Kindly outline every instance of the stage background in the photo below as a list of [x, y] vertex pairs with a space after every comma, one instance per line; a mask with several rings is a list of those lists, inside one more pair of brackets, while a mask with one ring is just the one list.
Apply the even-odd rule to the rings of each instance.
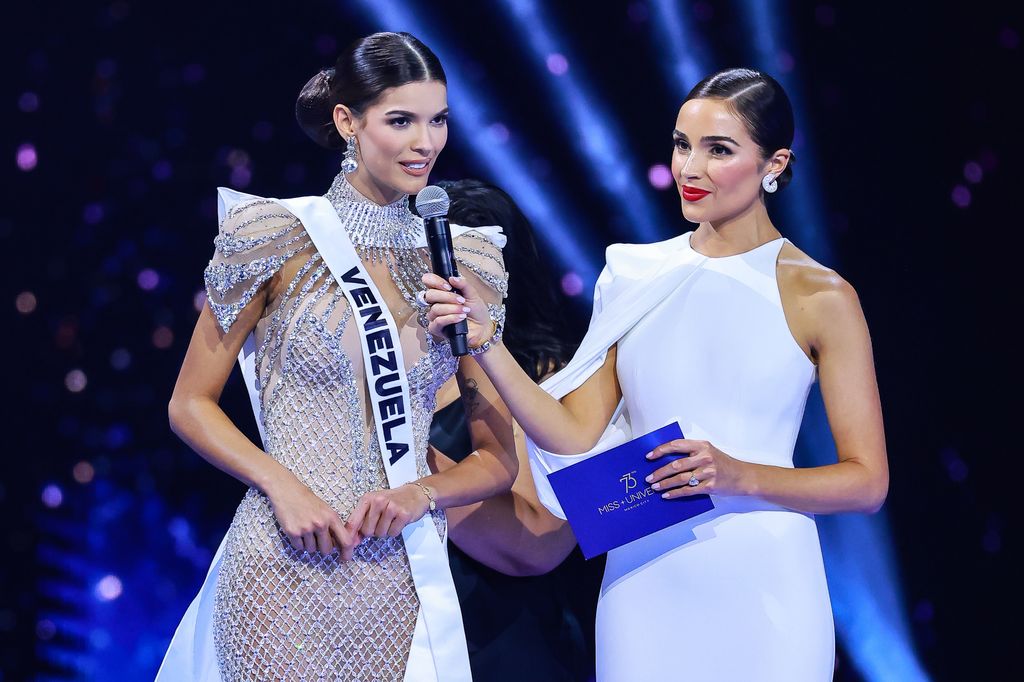
[[[8, 371], [0, 507], [6, 525], [0, 538], [0, 679], [152, 679], [174, 627], [196, 590], [244, 489], [190, 452], [167, 427], [166, 404], [197, 313], [203, 275], [216, 231], [216, 185], [274, 197], [324, 192], [339, 159], [309, 142], [293, 121], [294, 98], [302, 84], [352, 39], [376, 30], [419, 27], [452, 76], [450, 142], [431, 179], [483, 178], [504, 187], [527, 208], [575, 302], [573, 325], [588, 314], [590, 289], [607, 243], [663, 239], [686, 229], [675, 188], [664, 184], [675, 114], [693, 76], [727, 66], [754, 65], [780, 77], [794, 95], [799, 129], [794, 185], [770, 200], [781, 231], [855, 284], [871, 327], [887, 426], [892, 483], [885, 511], [871, 519], [826, 519], [821, 525], [840, 636], [836, 679], [995, 679], [1016, 668], [1017, 612], [1009, 556], [1019, 549], [1019, 451], [1011, 385], [1019, 369], [1017, 332], [1020, 122], [1021, 22], [991, 3], [951, 6], [886, 3], [740, 2], [625, 3], [183, 2], [25, 3], [4, 12], [0, 234], [5, 256], [1, 306]], [[223, 407], [255, 436], [247, 400], [236, 372], [224, 393]], [[816, 451], [823, 421], [814, 404], [815, 432], [802, 441], [803, 452]], [[684, 619], [688, 656], [700, 656], [699, 636]]]

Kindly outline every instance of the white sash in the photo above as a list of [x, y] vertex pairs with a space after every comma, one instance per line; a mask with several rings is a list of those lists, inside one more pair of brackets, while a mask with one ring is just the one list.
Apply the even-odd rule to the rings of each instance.
[[[418, 479], [410, 393], [397, 326], [383, 298], [365, 269], [331, 203], [322, 197], [302, 197], [278, 202], [298, 217], [353, 309], [353, 320], [358, 323], [364, 360], [364, 370], [383, 464], [391, 489]], [[427, 514], [419, 520], [406, 526], [402, 533], [420, 606], [414, 643], [405, 677], [411, 681], [441, 679], [454, 681], [471, 680], [468, 652], [459, 604], [444, 545], [431, 516]], [[433, 671], [412, 669], [428, 663], [423, 657], [424, 647], [430, 647]]]
[[[429, 515], [407, 527], [403, 535], [418, 596], [421, 604], [405, 675], [405, 682], [462, 682], [471, 680], [468, 653], [459, 605], [444, 546]], [[198, 682], [221, 682], [213, 639], [213, 603], [225, 542], [221, 541], [203, 585], [179, 623], [156, 677], [156, 682], [178, 682], [183, 679]], [[361, 263], [329, 202], [321, 197], [276, 200], [298, 217], [335, 278]], [[383, 434], [382, 420], [376, 419], [379, 401], [373, 402], [379, 443], [384, 451], [384, 466], [391, 488], [417, 478], [409, 410], [409, 391], [395, 325], [387, 308], [382, 305], [380, 318], [388, 327], [396, 353], [394, 362], [401, 370], [399, 384], [407, 417], [404, 426], [392, 425], [389, 434]], [[257, 347], [255, 336], [250, 333], [239, 354], [239, 363], [262, 440], [266, 442], [255, 362]], [[237, 203], [259, 197], [219, 187], [218, 206], [219, 220], [223, 221], [229, 209]], [[482, 234], [501, 248], [506, 239], [498, 226], [468, 228], [452, 225], [453, 237], [473, 230]], [[411, 452], [396, 459], [396, 465], [392, 467], [387, 443], [410, 445]], [[368, 318], [360, 315], [345, 283], [339, 280], [361, 329]], [[367, 377], [371, 377], [372, 359], [366, 359], [368, 338], [361, 334]], [[377, 301], [382, 300], [370, 278], [363, 272], [358, 276], [365, 280], [369, 291]], [[426, 247], [425, 234], [420, 236], [418, 247]], [[386, 390], [396, 384], [384, 381]], [[368, 384], [369, 394], [373, 394], [374, 385]]]

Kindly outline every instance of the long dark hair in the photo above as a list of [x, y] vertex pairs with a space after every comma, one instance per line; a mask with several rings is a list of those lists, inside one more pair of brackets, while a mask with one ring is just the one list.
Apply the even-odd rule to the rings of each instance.
[[506, 268], [510, 275], [508, 296], [506, 300], [506, 321], [503, 342], [526, 373], [536, 382], [565, 365], [574, 349], [574, 344], [570, 339], [570, 325], [566, 324], [565, 312], [570, 306], [557, 286], [545, 259], [537, 247], [533, 229], [526, 217], [508, 194], [496, 186], [477, 180], [469, 179], [439, 183], [447, 192], [451, 200], [449, 217], [452, 222], [469, 227], [496, 225], [503, 227], [508, 241], [503, 253]]
[[[762, 72], [745, 68], [730, 68], [713, 74], [705, 78], [690, 91], [683, 103], [695, 99], [720, 99], [726, 101], [744, 122], [751, 137], [759, 147], [765, 159], [778, 149], [789, 149], [793, 143], [794, 131], [794, 117], [790, 100], [781, 85], [772, 77]], [[780, 189], [786, 186], [792, 178], [795, 156], [791, 155], [789, 162], [777, 181]]]
[[320, 145], [330, 149], [342, 149], [344, 143], [334, 124], [333, 112], [337, 104], [344, 104], [358, 116], [388, 89], [415, 82], [432, 81], [447, 83], [446, 76], [438, 58], [428, 47], [409, 33], [380, 32], [358, 39], [339, 55], [334, 67], [323, 69], [305, 84], [296, 102], [296, 119], [307, 135]]

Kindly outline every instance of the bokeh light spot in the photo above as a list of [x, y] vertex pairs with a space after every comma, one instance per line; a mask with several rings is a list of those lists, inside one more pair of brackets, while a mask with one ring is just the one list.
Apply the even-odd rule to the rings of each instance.
[[77, 482], [84, 485], [90, 483], [94, 478], [95, 474], [95, 470], [91, 463], [84, 461], [80, 461], [73, 467], [73, 476], [76, 481]]
[[81, 369], [74, 369], [69, 371], [65, 377], [65, 385], [68, 391], [74, 393], [78, 393], [84, 390], [88, 383], [86, 374]]
[[25, 143], [18, 147], [16, 158], [19, 169], [26, 172], [33, 170], [38, 165], [38, 157], [35, 147], [30, 143]]
[[582, 280], [578, 274], [574, 272], [568, 272], [561, 278], [561, 288], [565, 294], [572, 297], [577, 296], [583, 292], [583, 284]]
[[952, 200], [955, 205], [961, 208], [967, 208], [970, 204], [972, 199], [970, 190], [966, 187], [962, 185], [958, 185], [953, 188], [951, 195]]
[[155, 270], [146, 268], [140, 271], [137, 277], [138, 286], [145, 291], [153, 291], [159, 284], [160, 279], [159, 275]]
[[30, 314], [36, 310], [37, 304], [36, 296], [31, 291], [25, 291], [20, 293], [19, 293], [15, 300], [15, 306], [19, 313], [26, 315]]
[[162, 350], [165, 349], [170, 348], [173, 343], [173, 332], [168, 326], [159, 326], [153, 333], [152, 338], [152, 342], [155, 347]]
[[100, 580], [97, 584], [95, 590], [97, 598], [103, 601], [111, 601], [118, 598], [123, 593], [123, 588], [121, 580], [116, 575], [107, 575]]
[[28, 113], [32, 113], [38, 110], [39, 106], [39, 99], [37, 94], [33, 92], [24, 92], [19, 98], [19, 109], [23, 112]]
[[111, 352], [110, 361], [112, 368], [119, 371], [127, 369], [131, 363], [131, 354], [127, 349], [119, 348]]
[[564, 75], [569, 69], [569, 64], [567, 58], [563, 55], [559, 53], [552, 53], [546, 57], [546, 64], [549, 72], [557, 76]]
[[980, 183], [983, 178], [983, 169], [979, 163], [972, 161], [965, 164], [964, 171], [964, 176], [967, 181], [973, 184]]
[[37, 622], [36, 631], [37, 637], [41, 640], [47, 641], [53, 638], [56, 634], [56, 627], [54, 623], [46, 618]]
[[57, 508], [63, 503], [63, 494], [61, 488], [54, 484], [51, 484], [44, 487], [41, 498], [44, 505], [49, 508]]
[[202, 311], [206, 303], [207, 299], [207, 293], [204, 289], [200, 289], [202, 290], [197, 291], [193, 298], [193, 305], [194, 309], [198, 312]]
[[648, 171], [648, 180], [651, 185], [657, 189], [662, 190], [669, 188], [673, 185], [673, 177], [670, 168], [664, 164], [655, 164], [650, 167]]

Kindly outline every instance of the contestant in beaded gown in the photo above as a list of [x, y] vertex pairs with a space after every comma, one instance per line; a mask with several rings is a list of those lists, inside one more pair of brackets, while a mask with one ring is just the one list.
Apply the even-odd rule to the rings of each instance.
[[[257, 373], [266, 451], [346, 519], [363, 493], [388, 487], [373, 426], [370, 422], [358, 332], [349, 305], [297, 218], [272, 200], [257, 199], [233, 207], [222, 222], [213, 259], [205, 273], [209, 303], [225, 332], [262, 284], [275, 276], [288, 283], [283, 294], [271, 299], [255, 330]], [[403, 680], [419, 606], [402, 537], [365, 539], [351, 561], [293, 550], [282, 533], [266, 495], [250, 488], [239, 506], [229, 531], [216, 589], [214, 635], [220, 672], [224, 680], [310, 679], [353, 680]], [[406, 199], [381, 207], [361, 196], [340, 174], [327, 194], [367, 265], [386, 263], [393, 278], [374, 277], [396, 318], [410, 382], [417, 468], [421, 476], [429, 475], [425, 456], [436, 391], [458, 369], [447, 343], [437, 343], [425, 330], [413, 296], [430, 261], [424, 249], [412, 248], [423, 223], [408, 210]], [[469, 232], [455, 238], [455, 251], [466, 277], [477, 276], [500, 300], [507, 282], [499, 247], [481, 232]], [[433, 520], [442, 531], [446, 520], [438, 509]]]

